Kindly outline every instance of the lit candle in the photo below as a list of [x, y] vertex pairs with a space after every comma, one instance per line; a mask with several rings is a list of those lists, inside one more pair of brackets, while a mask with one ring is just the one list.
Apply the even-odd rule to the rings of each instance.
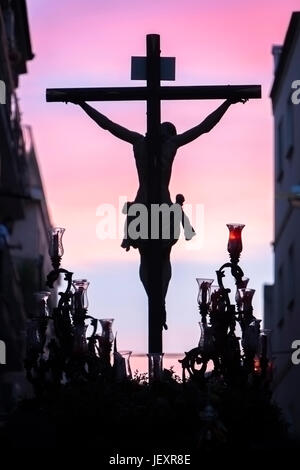
[[243, 229], [246, 226], [243, 224], [227, 224], [227, 226], [229, 230], [229, 238], [228, 242], [227, 249], [230, 255], [231, 261], [237, 263], [239, 259], [239, 257], [242, 251], [242, 238], [241, 233]]

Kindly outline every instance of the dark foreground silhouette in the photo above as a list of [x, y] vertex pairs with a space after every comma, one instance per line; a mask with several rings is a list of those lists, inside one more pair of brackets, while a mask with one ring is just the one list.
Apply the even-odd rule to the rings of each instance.
[[173, 378], [171, 371], [166, 371], [163, 381], [148, 385], [139, 375], [133, 380], [120, 383], [109, 383], [99, 379], [92, 383], [83, 382], [70, 384], [60, 389], [47, 391], [42, 400], [36, 399], [23, 402], [11, 416], [0, 436], [1, 449], [27, 448], [94, 449], [101, 461], [118, 452], [121, 455], [144, 455], [165, 453], [190, 454], [195, 458], [208, 454], [214, 456], [217, 450], [220, 456], [234, 452], [284, 451], [293, 448], [287, 437], [287, 429], [281, 417], [279, 409], [272, 403], [266, 390], [254, 384], [227, 386], [219, 379], [212, 378], [201, 389], [197, 384], [190, 382], [184, 385]]

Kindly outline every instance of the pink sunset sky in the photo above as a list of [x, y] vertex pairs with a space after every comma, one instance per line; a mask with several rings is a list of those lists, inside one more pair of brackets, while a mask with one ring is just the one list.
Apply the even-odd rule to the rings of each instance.
[[[119, 196], [133, 200], [137, 187], [137, 179], [131, 146], [118, 140], [98, 127], [75, 104], [45, 103], [45, 89], [53, 87], [114, 86], [141, 86], [144, 82], [131, 82], [130, 77], [131, 55], [144, 55], [146, 34], [160, 33], [162, 56], [176, 56], [176, 85], [240, 84], [262, 84], [263, 99], [233, 105], [214, 130], [178, 151], [170, 187], [172, 198], [181, 191], [189, 204], [204, 204], [203, 244], [198, 250], [187, 250], [188, 242], [181, 241], [172, 249], [173, 274], [167, 300], [169, 330], [164, 337], [164, 351], [175, 352], [191, 349], [199, 338], [195, 277], [214, 277], [215, 270], [227, 260], [227, 222], [240, 222], [246, 224], [241, 265], [251, 280], [249, 286], [257, 290], [255, 303], [257, 316], [262, 317], [262, 284], [272, 281], [273, 195], [273, 144], [271, 104], [269, 95], [273, 74], [272, 44], [282, 44], [292, 11], [296, 10], [300, 3], [294, 0], [210, 1], [188, 0], [184, 1], [88, 0], [27, 0], [32, 43], [36, 57], [28, 66], [28, 74], [21, 79], [19, 94], [24, 123], [33, 126], [35, 142], [53, 222], [66, 228], [64, 266], [76, 271], [76, 277], [86, 277], [92, 282], [89, 290], [90, 314], [100, 317], [114, 317], [120, 348], [147, 351], [147, 301], [138, 277], [138, 254], [135, 250], [125, 253], [120, 247], [120, 240], [99, 240], [95, 234], [99, 219], [95, 212], [100, 204], [109, 203], [118, 207]], [[179, 132], [194, 126], [219, 105], [219, 101], [179, 101], [162, 103], [162, 119], [174, 122]], [[145, 103], [109, 103], [93, 103], [96, 107], [113, 120], [131, 129], [142, 133], [146, 131]], [[202, 228], [195, 226], [196, 231], [202, 234]]]

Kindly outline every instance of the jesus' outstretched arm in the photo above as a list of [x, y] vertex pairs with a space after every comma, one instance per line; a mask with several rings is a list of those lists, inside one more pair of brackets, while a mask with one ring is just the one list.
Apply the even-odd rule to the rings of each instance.
[[221, 105], [213, 112], [208, 116], [198, 125], [183, 133], [173, 137], [172, 139], [178, 148], [179, 147], [187, 144], [191, 142], [203, 134], [209, 132], [221, 119], [232, 103], [241, 102], [246, 102], [243, 100], [227, 100]]
[[120, 139], [129, 143], [133, 144], [139, 139], [143, 137], [142, 135], [136, 132], [128, 130], [124, 127], [117, 124], [112, 121], [95, 109], [83, 101], [74, 103], [80, 105], [83, 110], [102, 128], [108, 131], [116, 137]]

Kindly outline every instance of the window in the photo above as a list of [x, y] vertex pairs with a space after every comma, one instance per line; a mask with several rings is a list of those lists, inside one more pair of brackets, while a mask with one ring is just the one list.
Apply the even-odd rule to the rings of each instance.
[[276, 177], [277, 181], [281, 181], [283, 174], [283, 120], [282, 118], [279, 122], [275, 132], [275, 159]]

